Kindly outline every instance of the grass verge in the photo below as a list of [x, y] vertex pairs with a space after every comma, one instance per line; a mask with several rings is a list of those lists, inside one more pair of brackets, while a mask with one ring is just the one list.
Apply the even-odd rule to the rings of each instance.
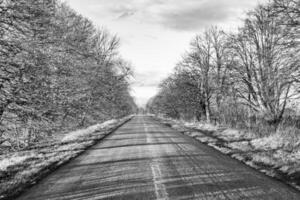
[[199, 141], [212, 147], [262, 172], [267, 175], [282, 181], [290, 185], [299, 190], [300, 190], [300, 135], [297, 130], [290, 128], [280, 129], [276, 132], [264, 137], [260, 137], [256, 134], [250, 131], [235, 129], [219, 126], [215, 126], [211, 124], [196, 122], [198, 123], [192, 123], [159, 117], [155, 117], [160, 122], [181, 132], [184, 134], [194, 138]]
[[5, 154], [0, 156], [0, 200], [10, 199], [16, 196], [29, 187], [33, 185], [51, 172], [69, 161], [73, 158], [76, 157], [82, 153], [87, 149], [107, 136], [132, 118], [133, 117], [129, 116], [118, 120], [112, 120], [83, 129], [66, 134], [66, 136], [59, 141], [54, 141], [47, 144], [37, 145], [29, 149], [22, 151]]

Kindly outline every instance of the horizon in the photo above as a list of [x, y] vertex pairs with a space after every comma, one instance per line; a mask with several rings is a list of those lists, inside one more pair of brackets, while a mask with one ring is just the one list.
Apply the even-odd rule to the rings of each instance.
[[207, 0], [200, 1], [196, 0], [191, 0], [183, 2], [179, 0], [172, 1], [150, 0], [125, 0], [121, 2], [114, 0], [107, 1], [103, 0], [88, 0], [84, 2], [77, 0], [66, 0], [65, 2], [73, 9], [89, 19], [98, 27], [103, 27], [108, 30], [111, 34], [115, 34], [121, 39], [120, 54], [123, 58], [131, 63], [134, 73], [131, 88], [131, 94], [134, 98], [136, 103], [139, 107], [144, 107], [149, 99], [157, 94], [159, 83], [170, 74], [181, 57], [188, 48], [189, 44], [193, 37], [205, 29], [212, 26], [217, 26], [227, 31], [235, 31], [242, 24], [242, 20], [248, 10], [252, 9], [259, 3], [265, 2], [267, 0], [257, 0], [253, 1], [241, 0], [227, 0], [229, 1], [215, 0], [211, 1]]

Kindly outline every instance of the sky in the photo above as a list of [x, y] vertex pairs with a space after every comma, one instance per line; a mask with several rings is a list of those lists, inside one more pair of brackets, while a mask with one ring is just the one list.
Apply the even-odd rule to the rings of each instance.
[[189, 44], [193, 37], [211, 26], [218, 26], [227, 31], [235, 31], [241, 24], [246, 12], [254, 7], [259, 3], [267, 0], [83, 0], [65, 0], [72, 8], [84, 16], [92, 20], [97, 27], [106, 29], [112, 34], [117, 34], [121, 41], [120, 52], [121, 56], [132, 64], [134, 73], [134, 77], [132, 81], [132, 89], [131, 93], [139, 106], [144, 106], [149, 99], [157, 93], [159, 83], [171, 73], [176, 64], [184, 53], [189, 48]]

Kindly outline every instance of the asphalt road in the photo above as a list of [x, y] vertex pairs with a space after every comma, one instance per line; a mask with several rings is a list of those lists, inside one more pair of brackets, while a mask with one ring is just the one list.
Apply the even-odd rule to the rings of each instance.
[[272, 179], [207, 146], [200, 143], [191, 138], [160, 124], [149, 117], [137, 116], [108, 137], [69, 163], [58, 169], [18, 198], [20, 200], [59, 200], [66, 199], [70, 200], [121, 199], [131, 200], [166, 199], [223, 199], [238, 199], [287, 200], [300, 199], [299, 192], [280, 182]]

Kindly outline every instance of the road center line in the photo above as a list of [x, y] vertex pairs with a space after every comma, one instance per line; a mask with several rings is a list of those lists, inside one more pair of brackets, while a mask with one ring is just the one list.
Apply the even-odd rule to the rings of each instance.
[[[169, 200], [168, 194], [165, 186], [162, 181], [162, 174], [159, 165], [159, 163], [151, 161], [153, 162], [150, 163], [153, 180], [154, 185], [155, 189], [155, 191], [156, 199], [161, 200]], [[148, 134], [148, 128], [145, 123], [144, 118], [143, 120], [143, 124], [144, 130], [146, 134], [146, 142], [149, 143], [150, 143], [150, 139], [151, 139]]]
[[165, 185], [162, 183], [161, 172], [160, 168], [158, 163], [151, 163], [151, 167], [153, 178], [153, 180], [155, 188], [156, 199], [161, 199], [168, 200], [168, 193], [167, 193]]
[[148, 135], [148, 128], [145, 123], [144, 118], [143, 120], [143, 124], [144, 130], [146, 134], [146, 142], [147, 144], [150, 143], [150, 139]]

